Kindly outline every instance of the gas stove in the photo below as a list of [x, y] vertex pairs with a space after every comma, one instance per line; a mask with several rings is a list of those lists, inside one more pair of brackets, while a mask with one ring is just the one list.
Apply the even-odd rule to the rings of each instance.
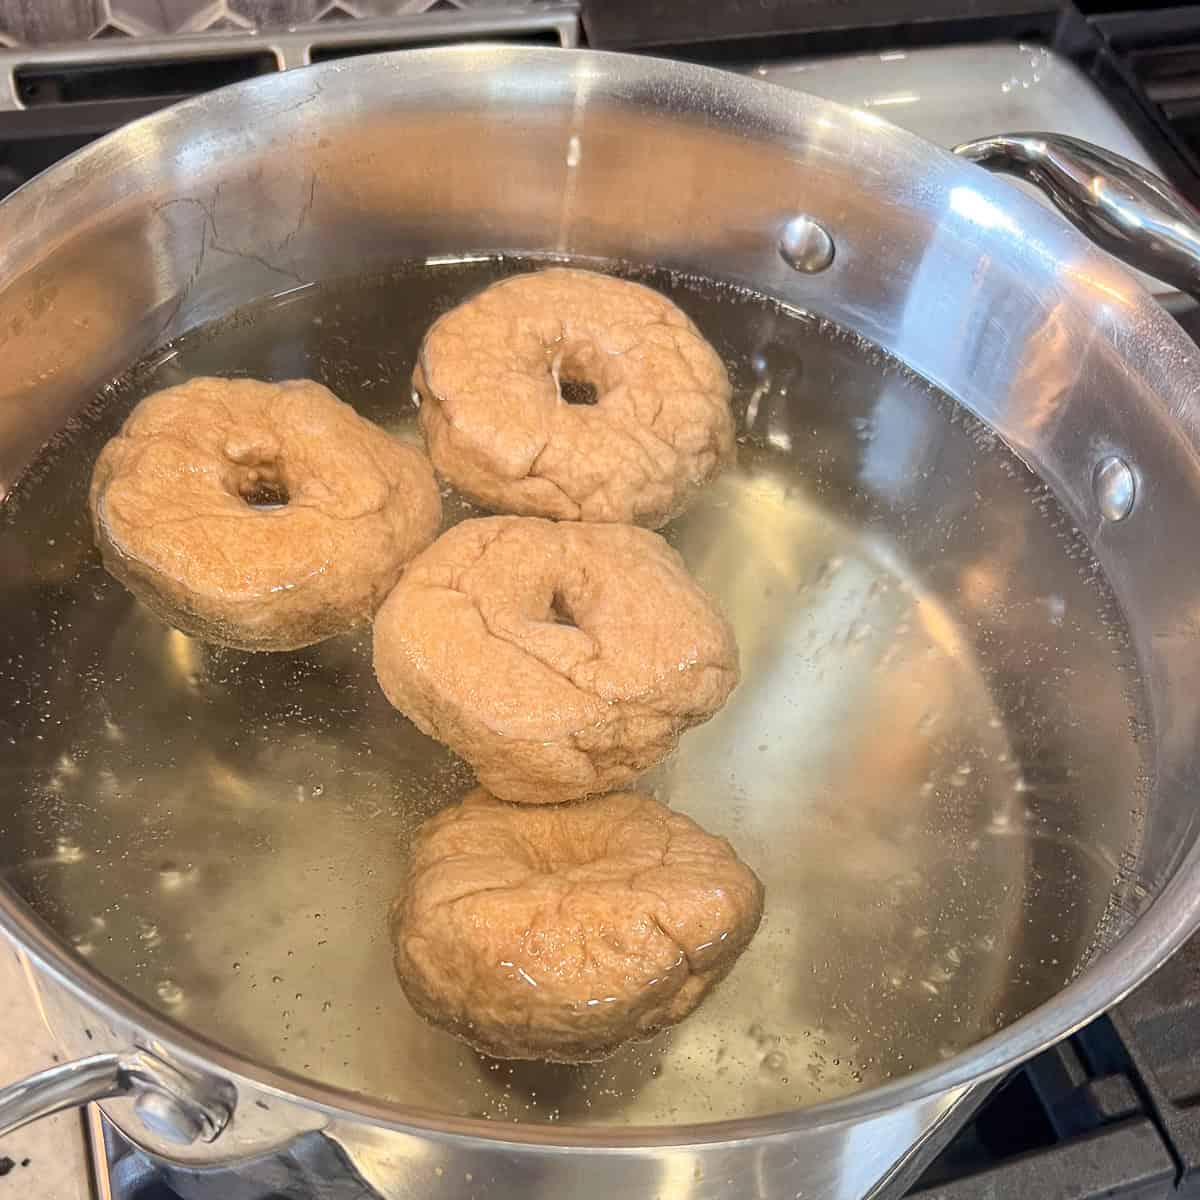
[[[1200, 5], [1181, 7], [1102, 0], [1062, 3], [1010, 0], [777, 0], [767, 5], [694, 5], [682, 0], [606, 0], [499, 7], [488, 0], [106, 0], [45, 5], [38, 0], [0, 0], [0, 196], [64, 155], [125, 122], [209, 87], [330, 58], [404, 47], [481, 40], [619, 49], [701, 61], [866, 108], [943, 144], [1020, 128], [1066, 132], [1095, 141], [1163, 173], [1200, 205]], [[1032, 1196], [1077, 1200], [1200, 1196], [1200, 944], [1200, 937], [1119, 1007], [1000, 1082], [953, 1128], [941, 1128], [888, 1183], [888, 1194], [947, 1200]], [[287, 1155], [225, 1171], [168, 1169], [151, 1162], [93, 1111], [89, 1117], [98, 1196], [106, 1200], [362, 1200], [374, 1193], [347, 1168], [312, 1158], [331, 1153], [327, 1142], [299, 1140]], [[1192, 300], [1147, 280], [1164, 305], [1200, 341], [1200, 312]]]

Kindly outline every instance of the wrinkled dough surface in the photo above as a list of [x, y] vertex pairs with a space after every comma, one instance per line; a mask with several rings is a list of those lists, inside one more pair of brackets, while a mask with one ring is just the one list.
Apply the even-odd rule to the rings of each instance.
[[424, 732], [449, 745], [473, 766], [480, 783], [502, 800], [551, 804], [624, 786], [673, 750], [682, 731], [708, 719], [722, 706], [738, 680], [737, 647], [731, 630], [712, 600], [691, 578], [678, 554], [656, 533], [633, 526], [549, 521], [522, 517], [492, 517], [463, 522], [450, 530], [412, 563], [377, 615], [374, 628], [374, 669], [388, 699]]
[[410, 1002], [421, 1015], [494, 1057], [572, 1062], [600, 1059], [631, 1038], [645, 1037], [686, 1017], [729, 970], [758, 927], [764, 902], [762, 885], [724, 839], [705, 833], [695, 822], [641, 794], [619, 793], [566, 805], [534, 808], [503, 803], [480, 790], [431, 819], [417, 835], [405, 893], [394, 906], [392, 919], [397, 972]]
[[[665, 297], [642, 285], [588, 271], [552, 268], [503, 280], [441, 317], [425, 335], [413, 381], [421, 400], [420, 420], [435, 468], [457, 488], [490, 510], [571, 520], [639, 523], [656, 528], [683, 509], [691, 496], [733, 459], [735, 446], [730, 384], [722, 361], [684, 313]], [[590, 384], [597, 390], [594, 405], [566, 403], [559, 385], [564, 379]]]
[[[102, 451], [94, 467], [89, 503], [95, 537], [107, 569], [167, 622], [187, 633], [224, 645], [251, 650], [287, 650], [314, 643], [368, 620], [396, 581], [405, 563], [432, 540], [441, 522], [440, 495], [427, 457], [364, 419], [320, 384], [304, 380], [279, 383], [202, 377], [145, 397]], [[286, 495], [285, 506], [253, 507], [248, 499]]]

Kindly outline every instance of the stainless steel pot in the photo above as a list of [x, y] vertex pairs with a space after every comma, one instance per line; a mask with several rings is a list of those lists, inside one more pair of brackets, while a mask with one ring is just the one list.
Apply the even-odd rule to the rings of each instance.
[[[1196, 819], [1200, 567], [1187, 542], [1200, 512], [1196, 349], [1123, 270], [1052, 214], [979, 169], [863, 113], [693, 66], [583, 52], [475, 48], [356, 59], [238, 85], [133, 124], [63, 162], [0, 205], [6, 374], [0, 384], [0, 487], [5, 488], [106, 382], [146, 351], [243, 303], [312, 281], [470, 251], [532, 251], [648, 263], [740, 284], [863, 335], [974, 412], [1050, 487], [1101, 567], [1125, 625], [1139, 698], [1127, 704], [1103, 627], [1086, 626], [1037, 696], [1048, 721], [1057, 702], [1066, 713], [1027, 818], [1046, 825], [1053, 843], [1079, 846], [1113, 877], [1091, 952], [1078, 945], [1079, 970], [1056, 994], [948, 1060], [832, 1102], [735, 1121], [646, 1128], [504, 1127], [375, 1099], [260, 1063], [134, 998], [76, 956], [9, 888], [0, 893], [0, 924], [26, 957], [32, 986], [71, 1063], [0, 1091], [0, 1131], [92, 1098], [137, 1142], [170, 1161], [195, 1167], [281, 1156], [320, 1172], [330, 1160], [380, 1197], [438, 1193], [487, 1195], [858, 1196], [899, 1178], [916, 1148], [989, 1080], [1108, 1008], [1164, 961], [1200, 921]], [[963, 148], [967, 156], [1044, 182], [1072, 218], [1147, 271], [1195, 287], [1197, 245], [1186, 205], [1161, 185], [1078, 146], [1032, 135]], [[1013, 571], [1021, 545], [951, 580], [968, 614]], [[1042, 881], [1040, 921], [1071, 904], [1073, 881]], [[988, 628], [1017, 640], [1039, 637], [1024, 609]], [[19, 780], [27, 748], [7, 747], [4, 779]], [[955, 479], [945, 496], [932, 484], [915, 489], [938, 507], [970, 479]], [[1022, 538], [1033, 528], [1005, 509], [997, 524]], [[930, 561], [958, 562], [952, 531]], [[22, 795], [12, 781], [1, 826]]]

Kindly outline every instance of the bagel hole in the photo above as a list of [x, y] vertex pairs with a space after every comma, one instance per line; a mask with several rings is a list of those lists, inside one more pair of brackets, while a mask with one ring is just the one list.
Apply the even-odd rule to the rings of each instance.
[[584, 379], [565, 377], [561, 377], [559, 381], [559, 389], [562, 400], [567, 404], [580, 405], [595, 405], [598, 401], [598, 390], [596, 385]]
[[289, 495], [286, 487], [281, 480], [259, 479], [252, 479], [243, 484], [240, 489], [241, 498], [248, 506], [258, 509], [276, 509], [286, 506], [289, 502]]
[[551, 601], [550, 614], [556, 624], [575, 627], [575, 621], [561, 594], [555, 593]]

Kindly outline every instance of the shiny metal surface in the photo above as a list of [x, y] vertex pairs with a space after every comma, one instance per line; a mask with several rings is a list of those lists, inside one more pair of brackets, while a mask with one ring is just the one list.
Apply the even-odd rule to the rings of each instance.
[[187, 1145], [198, 1140], [211, 1142], [219, 1136], [231, 1114], [232, 1091], [227, 1085], [194, 1079], [142, 1049], [121, 1054], [103, 1053], [50, 1067], [38, 1074], [0, 1089], [0, 1136], [44, 1117], [93, 1102], [128, 1095], [135, 1096], [135, 1109], [153, 1131], [171, 1144]]
[[1125, 519], [1132, 510], [1136, 497], [1136, 478], [1130, 466], [1119, 456], [1111, 455], [1102, 460], [1097, 466], [1095, 476], [1096, 499], [1099, 510], [1106, 521], [1116, 522]]
[[[1033, 129], [1066, 135], [1106, 148], [1154, 172], [1157, 168], [1148, 150], [1094, 82], [1071, 61], [1044, 45], [983, 41], [970, 44], [905, 49], [893, 48], [876, 53], [783, 59], [745, 65], [741, 69], [769, 83], [832, 100], [878, 116], [947, 149], [993, 130]], [[1154, 293], [1175, 293], [1173, 286], [1143, 275], [1140, 281]], [[1043, 203], [1050, 203], [1036, 187], [1017, 181], [1016, 186]]]
[[135, 1112], [142, 1125], [162, 1141], [175, 1145], [186, 1146], [200, 1139], [205, 1130], [205, 1126], [197, 1112], [183, 1106], [174, 1098], [159, 1092], [147, 1092], [140, 1095], [135, 1103]]
[[[1199, 505], [1194, 348], [1131, 279], [1056, 218], [1005, 184], [867, 115], [690, 66], [602, 55], [486, 49], [362, 59], [274, 77], [183, 105], [98, 143], [0, 206], [5, 280], [0, 316], [10, 355], [0, 390], [0, 479], [7, 490], [33, 456], [104, 384], [147, 350], [241, 304], [309, 282], [484, 251], [540, 251], [647, 263], [749, 286], [864, 335], [984, 419], [1054, 491], [1064, 522], [1033, 481], [1023, 507], [1046, 510], [1044, 544], [1034, 513], [988, 520], [990, 495], [959, 468], [969, 462], [1012, 463], [998, 447], [981, 445], [977, 458], [942, 458], [950, 434], [928, 443], [907, 399], [869, 414], [889, 418], [873, 487], [883, 514], [910, 512], [904, 561], [878, 555], [897, 546], [892, 527], [870, 548], [889, 570], [915, 568], [932, 618], [941, 612], [1001, 710], [999, 734], [1019, 741], [1034, 859], [1066, 853], [1112, 874], [1095, 930], [1053, 969], [1072, 980], [1007, 1026], [944, 1060], [858, 1093], [802, 1109], [722, 1122], [598, 1128], [496, 1124], [357, 1094], [262, 1062], [113, 985], [9, 894], [0, 919], [43, 969], [43, 998], [68, 1054], [152, 1044], [182, 1066], [221, 1073], [238, 1091], [237, 1113], [214, 1145], [175, 1151], [139, 1128], [126, 1101], [104, 1107], [144, 1144], [187, 1163], [246, 1155], [311, 1135], [335, 1140], [380, 1195], [470, 1172], [495, 1197], [557, 1192], [771, 1196], [864, 1194], [978, 1083], [1053, 1040], [1121, 997], [1185, 938], [1197, 922], [1195, 793], [1200, 647], [1193, 611], [1200, 570], [1186, 555], [1163, 553], [1164, 529], [1188, 530]], [[802, 391], [772, 392], [762, 437], [783, 462], [806, 443], [832, 478], [855, 458], [853, 422], [812, 435]], [[875, 807], [818, 797], [851, 834], [830, 868], [830, 900], [892, 817], [881, 798], [896, 774], [880, 771]], [[839, 251], [827, 272], [801, 275], [778, 256], [778, 232], [799, 207], [830, 231]], [[1103, 522], [1092, 483], [1096, 461], [1117, 452], [1138, 466], [1139, 499], [1125, 521]], [[740, 540], [766, 534], [765, 513], [803, 522], [805, 511], [766, 472]], [[44, 707], [26, 737], [0, 745], [8, 790], [37, 756]], [[1101, 891], [1051, 867], [1040, 873], [1055, 897], [1091, 908]], [[731, 535], [708, 574], [736, 594], [739, 543]], [[1073, 591], [1020, 589], [1026, 563]], [[812, 708], [799, 708], [786, 746], [803, 751]], [[771, 713], [766, 688], [747, 691], [749, 723]], [[1050, 927], [1053, 901], [1030, 912], [1026, 924]], [[823, 1002], [841, 981], [834, 967], [812, 995]], [[16, 798], [0, 815], [4, 827], [31, 808]], [[728, 753], [761, 755], [745, 737], [728, 740]], [[20, 701], [42, 696], [43, 680], [30, 678]], [[913, 742], [896, 733], [886, 741], [902, 757]], [[1007, 955], [987, 963], [1010, 985]], [[1095, 603], [1101, 574], [1116, 603]], [[849, 530], [871, 534], [859, 509]], [[764, 623], [760, 653], [774, 660]], [[819, 513], [838, 488], [817, 494]]]
[[1017, 177], [1037, 186], [1078, 229], [1121, 260], [1193, 295], [1200, 295], [1200, 214], [1173, 186], [1135, 162], [1107, 150], [1064, 135], [1027, 133], [998, 135], [956, 146], [957, 154], [992, 171]]
[[41, 1118], [97, 1100], [111, 1098], [127, 1091], [128, 1083], [120, 1067], [121, 1057], [113, 1052], [56, 1065], [34, 1075], [0, 1089], [0, 1133], [9, 1133]]
[[835, 252], [834, 244], [827, 230], [807, 216], [800, 215], [788, 221], [781, 234], [779, 243], [781, 256], [794, 269], [814, 274], [824, 270], [832, 263]]

